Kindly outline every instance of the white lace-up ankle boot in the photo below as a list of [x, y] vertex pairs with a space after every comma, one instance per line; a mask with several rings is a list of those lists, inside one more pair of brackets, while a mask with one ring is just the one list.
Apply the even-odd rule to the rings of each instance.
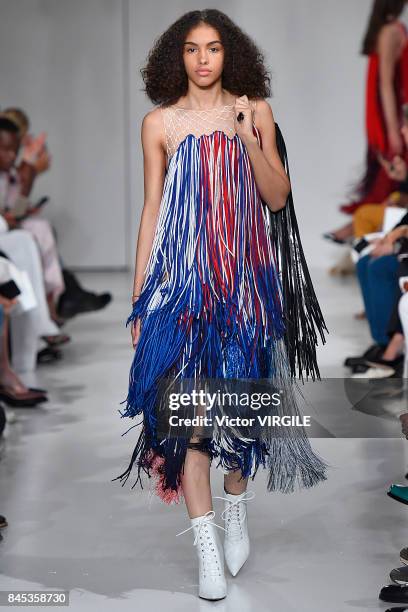
[[210, 600], [215, 600], [225, 598], [227, 593], [227, 588], [224, 570], [224, 562], [223, 551], [215, 527], [225, 529], [212, 521], [216, 513], [211, 510], [204, 515], [191, 519], [191, 527], [177, 534], [177, 537], [193, 528], [195, 537], [193, 545], [197, 547], [197, 551], [199, 562], [199, 597]]
[[250, 550], [250, 544], [248, 530], [248, 521], [247, 516], [246, 503], [255, 497], [254, 491], [246, 492], [236, 495], [225, 493], [225, 497], [217, 497], [215, 498], [225, 500], [224, 509], [221, 516], [225, 523], [224, 553], [227, 566], [232, 575], [235, 576], [248, 558]]

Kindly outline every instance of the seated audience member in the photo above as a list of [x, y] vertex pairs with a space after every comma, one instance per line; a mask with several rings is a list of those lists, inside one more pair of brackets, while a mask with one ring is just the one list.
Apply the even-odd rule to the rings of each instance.
[[[50, 166], [51, 158], [45, 142], [45, 136], [43, 132], [36, 140], [29, 132], [30, 122], [26, 113], [21, 109], [13, 107], [5, 109], [2, 114], [17, 125], [20, 145], [21, 160], [16, 169], [20, 177], [21, 182], [24, 187], [24, 193], [29, 194], [32, 188], [34, 180], [38, 175], [48, 170]], [[49, 295], [50, 308], [54, 319], [58, 317], [63, 320], [68, 319], [78, 314], [99, 310], [109, 304], [112, 298], [109, 292], [99, 294], [83, 289], [73, 273], [63, 267], [63, 281], [65, 289], [57, 300], [53, 299], [53, 295]], [[34, 146], [40, 142], [39, 152], [35, 159], [31, 159], [32, 164], [25, 164], [21, 151]], [[34, 229], [29, 227], [33, 218], [26, 222], [27, 229]]]
[[[393, 190], [383, 202], [374, 202], [361, 205], [353, 214], [353, 221], [338, 230], [322, 234], [325, 238], [339, 244], [343, 244], [349, 242], [354, 238], [358, 238], [370, 233], [380, 231], [383, 225], [384, 211], [387, 206], [398, 206], [404, 208], [408, 208], [408, 174], [406, 162], [401, 156], [395, 156], [391, 162], [379, 155], [378, 160], [389, 177], [397, 187], [398, 191]], [[401, 133], [406, 144], [408, 147], [408, 105], [404, 103], [403, 108], [404, 119], [401, 129]]]
[[[2, 187], [0, 207], [0, 213], [10, 229], [21, 228], [26, 230], [32, 234], [38, 246], [42, 263], [47, 298], [51, 318], [58, 323], [58, 317], [56, 311], [56, 306], [58, 299], [65, 289], [62, 272], [52, 229], [48, 221], [38, 217], [38, 209], [28, 206], [28, 198], [36, 176], [35, 165], [40, 155], [44, 155], [45, 139], [45, 133], [39, 136], [23, 147], [20, 172], [15, 166], [20, 144], [19, 132], [9, 133], [4, 137], [5, 127], [0, 122], [0, 129], [3, 133], [3, 138], [0, 138], [0, 146], [3, 150], [3, 155], [0, 164], [0, 179]], [[18, 210], [24, 205], [23, 211]], [[3, 120], [9, 121], [8, 117]]]
[[371, 334], [375, 342], [361, 357], [346, 359], [345, 365], [352, 367], [355, 374], [365, 374], [373, 377], [402, 376], [404, 357], [403, 353], [404, 345], [404, 335], [400, 319], [398, 315], [398, 305], [401, 295], [399, 284], [399, 277], [406, 275], [407, 267], [407, 259], [401, 259], [401, 250], [395, 251], [395, 245], [403, 236], [408, 219], [407, 213], [397, 226], [382, 239], [375, 241], [375, 247], [370, 254], [361, 257], [356, 266]]
[[[37, 334], [52, 346], [66, 341], [65, 337], [61, 335], [55, 322], [51, 319], [45, 296], [45, 290], [42, 267], [38, 246], [31, 234], [27, 231], [22, 229], [14, 229], [9, 232], [9, 222], [0, 214], [0, 249], [16, 264], [19, 269], [24, 270], [28, 273], [35, 292], [38, 303], [38, 312], [31, 314], [38, 319], [36, 326]], [[9, 191], [13, 189], [13, 183], [9, 181], [9, 173], [2, 170], [9, 167], [15, 157], [15, 146], [17, 130], [16, 125], [6, 118], [0, 117], [0, 208], [9, 195]], [[32, 337], [22, 324], [15, 329], [12, 325], [13, 361], [14, 366], [14, 343]], [[24, 371], [33, 369], [32, 358], [32, 351], [28, 351], [25, 360], [25, 367], [20, 368]], [[32, 348], [31, 339], [27, 340]], [[33, 327], [30, 322], [31, 332]]]
[[[399, 191], [392, 192], [389, 196], [381, 205], [375, 204], [367, 204], [363, 205], [357, 209], [353, 216], [354, 237], [358, 238], [370, 233], [380, 231], [382, 227], [386, 208], [390, 206], [398, 207], [408, 209], [408, 170], [406, 162], [401, 156], [395, 156], [391, 162], [384, 158], [380, 158], [380, 162], [389, 177], [393, 180], [399, 183]], [[401, 132], [406, 143], [408, 144], [408, 124], [405, 119], [401, 129]]]
[[11, 299], [4, 297], [1, 293], [1, 285], [11, 279], [7, 271], [7, 265], [8, 261], [0, 257], [0, 363], [0, 401], [15, 407], [31, 407], [48, 400], [44, 390], [35, 389], [27, 387], [13, 370], [10, 365], [9, 356], [9, 340], [8, 336], [9, 322], [9, 316], [12, 316], [13, 311], [17, 305], [17, 298]]
[[[21, 155], [26, 146], [31, 146], [36, 137], [29, 133], [30, 123], [28, 116], [22, 109], [15, 107], [9, 107], [0, 113], [3, 116], [11, 120], [18, 128], [18, 135], [20, 143], [19, 156], [17, 159], [16, 164], [22, 182], [28, 181], [31, 176], [31, 168], [26, 169], [22, 163]], [[36, 177], [50, 169], [52, 159], [45, 141], [46, 134], [43, 132], [38, 136], [44, 142], [39, 154], [33, 162], [33, 167], [35, 172], [34, 177]], [[25, 170], [28, 171], [27, 179], [24, 174]]]
[[[400, 560], [403, 565], [390, 571], [390, 577], [393, 582], [399, 585], [398, 589], [405, 588], [400, 592], [391, 589], [391, 593], [398, 596], [398, 602], [402, 595], [402, 601], [408, 602], [408, 593], [406, 588], [408, 585], [408, 548], [404, 547], [400, 552]], [[406, 360], [404, 377], [408, 375], [408, 287], [407, 274], [404, 275], [402, 285], [403, 295], [399, 301], [399, 315], [401, 320], [405, 338], [406, 346]], [[392, 484], [387, 493], [392, 498], [404, 504], [408, 504], [408, 486], [399, 484]], [[408, 439], [408, 417], [407, 406], [399, 416], [403, 435]], [[400, 229], [400, 236], [408, 239], [408, 225]], [[390, 589], [385, 587], [385, 593], [389, 595]]]
[[404, 209], [408, 209], [408, 181], [401, 186], [401, 191], [392, 193], [381, 205], [369, 204], [363, 204], [357, 209], [353, 216], [353, 225], [354, 231], [353, 233], [355, 238], [361, 238], [367, 234], [379, 232], [382, 230], [386, 208], [389, 207], [396, 207]]
[[[0, 529], [1, 529], [5, 527], [9, 525], [8, 524], [6, 517], [2, 515], [0, 515]], [[0, 542], [3, 538], [3, 537], [1, 533], [0, 534]]]
[[405, 355], [404, 374], [404, 378], [408, 378], [408, 282], [407, 284], [406, 293], [402, 296], [399, 302], [399, 314], [402, 325], [405, 342]]

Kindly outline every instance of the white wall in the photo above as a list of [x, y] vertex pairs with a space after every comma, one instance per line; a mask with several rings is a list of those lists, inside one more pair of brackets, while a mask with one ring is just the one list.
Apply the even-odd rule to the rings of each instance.
[[[197, 1], [129, 0], [0, 0], [1, 15], [0, 28], [0, 67], [1, 81], [0, 106], [18, 103], [30, 111], [35, 132], [46, 126], [54, 158], [53, 171], [39, 183], [37, 193], [49, 193], [54, 198], [49, 213], [59, 230], [62, 255], [71, 266], [120, 266], [126, 262], [133, 266], [136, 235], [143, 202], [143, 178], [140, 139], [140, 123], [145, 113], [152, 107], [142, 90], [143, 83], [139, 72], [155, 39], [184, 11], [206, 7]], [[213, 1], [210, 6], [224, 11], [251, 35], [264, 51], [272, 73], [273, 98], [270, 103], [287, 142], [295, 202], [306, 252], [311, 265], [325, 266], [341, 251], [320, 239], [321, 232], [349, 219], [337, 211], [337, 205], [346, 199], [347, 187], [359, 175], [365, 152], [364, 129], [364, 88], [366, 61], [358, 52], [372, 0], [251, 0], [231, 0], [222, 2]]]

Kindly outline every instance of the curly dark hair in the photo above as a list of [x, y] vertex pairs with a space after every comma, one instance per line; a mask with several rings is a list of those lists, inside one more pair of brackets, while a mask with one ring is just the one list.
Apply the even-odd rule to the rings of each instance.
[[187, 12], [174, 22], [155, 42], [148, 56], [146, 65], [141, 70], [142, 77], [145, 84], [144, 90], [151, 101], [155, 104], [173, 104], [182, 96], [186, 95], [188, 88], [188, 80], [183, 61], [183, 45], [189, 30], [203, 23], [207, 24], [216, 29], [221, 39], [225, 51], [222, 78], [222, 87], [236, 96], [246, 95], [250, 98], [265, 98], [270, 97], [270, 76], [264, 65], [264, 55], [249, 36], [245, 33], [224, 13], [215, 9], [206, 9]]

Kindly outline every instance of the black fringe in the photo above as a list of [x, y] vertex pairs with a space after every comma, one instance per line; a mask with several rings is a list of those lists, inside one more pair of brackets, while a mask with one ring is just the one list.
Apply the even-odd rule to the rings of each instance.
[[[275, 213], [263, 202], [269, 213], [278, 270], [281, 276], [284, 305], [284, 313], [286, 330], [285, 335], [285, 341], [291, 376], [296, 377], [296, 369], [300, 379], [304, 380], [304, 376], [320, 379], [320, 373], [317, 361], [316, 350], [319, 335], [324, 345], [325, 341], [324, 331], [328, 332], [314, 289], [304, 254], [295, 212], [292, 192], [291, 190], [284, 208]], [[283, 165], [290, 181], [289, 167], [285, 142], [279, 126], [275, 123], [277, 149]]]
[[144, 424], [141, 430], [136, 444], [131, 457], [129, 464], [127, 468], [123, 473], [116, 477], [110, 480], [113, 481], [120, 480], [123, 487], [130, 476], [134, 465], [136, 462], [137, 470], [137, 478], [131, 488], [133, 489], [139, 481], [141, 488], [143, 488], [143, 485], [141, 477], [142, 466], [139, 457], [145, 456], [145, 454], [149, 447], [146, 443], [146, 429]]

